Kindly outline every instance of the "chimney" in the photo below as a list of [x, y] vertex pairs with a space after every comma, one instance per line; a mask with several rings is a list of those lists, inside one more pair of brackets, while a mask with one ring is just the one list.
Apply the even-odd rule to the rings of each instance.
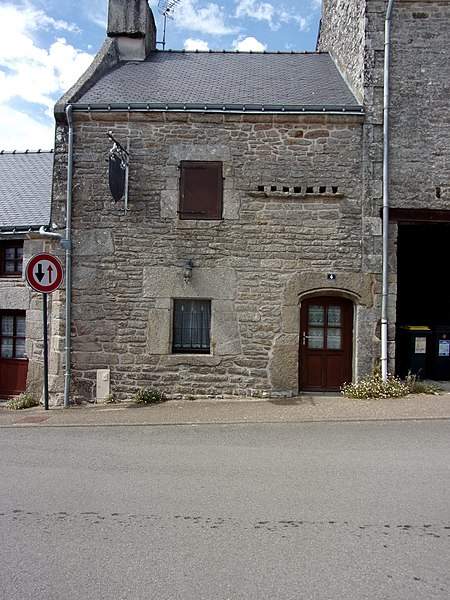
[[156, 27], [153, 14], [148, 5], [147, 0], [109, 0], [107, 36], [116, 39], [120, 60], [127, 61], [131, 60], [136, 61], [143, 61], [148, 57], [149, 53], [156, 50]]

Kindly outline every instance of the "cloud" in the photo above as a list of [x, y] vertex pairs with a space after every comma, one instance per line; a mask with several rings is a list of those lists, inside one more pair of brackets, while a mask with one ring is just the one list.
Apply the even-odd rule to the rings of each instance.
[[297, 24], [300, 30], [303, 31], [307, 30], [309, 26], [309, 20], [302, 16], [296, 14], [291, 11], [289, 11], [282, 9], [279, 14], [279, 19], [280, 17], [281, 22], [286, 23], [293, 21]]
[[57, 77], [58, 90], [63, 92], [69, 89], [75, 82], [87, 69], [90, 65], [94, 57], [88, 53], [82, 52], [76, 49], [63, 38], [59, 38], [56, 42], [51, 45], [48, 56], [48, 63], [53, 69]]
[[202, 51], [207, 51], [209, 50], [208, 43], [205, 41], [199, 39], [195, 39], [189, 38], [185, 40], [184, 45], [185, 50], [189, 51], [193, 51], [197, 50]]
[[[276, 3], [275, 5], [267, 2], [263, 2], [256, 0], [235, 0], [236, 6], [235, 16], [238, 18], [248, 18], [260, 21], [266, 21], [271, 30], [275, 31], [279, 29], [281, 25], [292, 21], [296, 23], [301, 31], [307, 30], [309, 26], [309, 18], [298, 13], [292, 8], [288, 8], [283, 4]], [[315, 9], [321, 6], [321, 0], [313, 0], [309, 8]]]
[[[17, 101], [30, 104], [30, 112], [39, 110], [36, 104], [41, 106], [39, 117], [51, 116], [56, 99], [71, 86], [92, 62], [93, 56], [75, 48], [62, 37], [56, 37], [58, 31], [76, 32], [77, 28], [72, 24], [56, 20], [29, 5], [20, 7], [2, 4], [0, 8], [0, 22], [5, 23], [0, 40], [0, 100], [3, 118], [14, 110]], [[34, 132], [39, 133], [47, 130], [30, 116], [25, 120], [23, 111], [15, 111], [17, 118]], [[53, 32], [53, 41], [47, 49], [39, 47], [33, 39], [42, 30]], [[4, 150], [5, 135], [2, 127], [1, 145]]]
[[53, 148], [54, 144], [54, 125], [52, 119], [48, 119], [48, 124], [41, 123], [34, 119], [27, 113], [14, 109], [4, 105], [0, 105], [0, 150], [16, 150], [21, 151], [28, 150], [49, 150]]
[[29, 2], [14, 3], [2, 2], [0, 5], [0, 16], [2, 24], [8, 26], [2, 28], [2, 37], [1, 41], [2, 45], [13, 37], [14, 33], [17, 32], [22, 34], [26, 31], [30, 31], [40, 29], [50, 29], [75, 33], [79, 33], [80, 31], [76, 24], [61, 20], [54, 19], [41, 10], [32, 6]]
[[107, 3], [100, 3], [92, 2], [92, 0], [83, 0], [82, 9], [84, 14], [88, 20], [96, 25], [105, 31], [107, 26]]
[[247, 17], [262, 21], [267, 21], [271, 26], [275, 13], [275, 9], [272, 4], [265, 2], [257, 2], [257, 0], [237, 0], [236, 15], [237, 18]]
[[255, 37], [250, 36], [244, 38], [233, 41], [232, 46], [234, 50], [245, 52], [251, 52], [249, 51], [258, 52], [262, 52], [267, 49], [267, 46], [257, 40]]
[[236, 33], [238, 29], [230, 27], [226, 23], [224, 8], [214, 3], [209, 3], [201, 8], [198, 5], [198, 0], [186, 0], [174, 9], [173, 19], [176, 25], [179, 29], [184, 29], [201, 32], [201, 33], [220, 36]]

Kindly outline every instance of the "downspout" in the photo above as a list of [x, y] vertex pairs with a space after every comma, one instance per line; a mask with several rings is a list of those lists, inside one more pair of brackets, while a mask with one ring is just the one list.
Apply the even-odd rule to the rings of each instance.
[[41, 226], [39, 230], [39, 235], [49, 238], [59, 240], [62, 244], [65, 239], [65, 237], [61, 234], [59, 234], [55, 232], [50, 232], [46, 230], [44, 226]]
[[66, 258], [66, 295], [65, 318], [65, 373], [64, 396], [64, 408], [69, 408], [71, 364], [71, 305], [72, 283], [71, 270], [72, 248], [72, 195], [73, 173], [73, 134], [72, 105], [68, 104], [66, 108], [67, 123], [69, 128], [68, 135], [67, 181], [66, 218], [65, 254]]
[[389, 127], [390, 107], [390, 48], [391, 18], [394, 4], [394, 0], [389, 0], [385, 20], [384, 66], [384, 90], [383, 119], [383, 199], [382, 222], [382, 243], [383, 247], [382, 256], [382, 296], [381, 319], [381, 364], [382, 380], [386, 382], [388, 374], [388, 299], [389, 277], [389, 166], [389, 137], [390, 131]]

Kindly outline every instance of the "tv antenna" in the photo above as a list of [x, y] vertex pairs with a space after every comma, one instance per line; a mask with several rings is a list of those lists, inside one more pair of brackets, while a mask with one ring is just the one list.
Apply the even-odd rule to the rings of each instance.
[[163, 38], [162, 42], [157, 42], [162, 45], [162, 49], [165, 49], [166, 38], [166, 34], [167, 18], [173, 19], [172, 14], [176, 6], [178, 6], [183, 0], [158, 0], [158, 9], [159, 13], [163, 16]]

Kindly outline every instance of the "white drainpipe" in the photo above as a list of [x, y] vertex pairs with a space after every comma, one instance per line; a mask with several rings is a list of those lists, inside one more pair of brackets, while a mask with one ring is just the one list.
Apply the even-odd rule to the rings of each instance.
[[66, 258], [66, 296], [65, 319], [65, 374], [64, 397], [64, 407], [69, 408], [70, 392], [71, 358], [71, 305], [72, 283], [71, 269], [72, 253], [72, 194], [73, 172], [73, 133], [72, 106], [70, 103], [66, 108], [67, 123], [69, 128], [68, 135], [67, 181], [66, 212], [66, 238], [65, 242]]
[[66, 218], [66, 236], [58, 233], [46, 231], [44, 227], [39, 228], [39, 234], [45, 237], [59, 240], [62, 246], [65, 250], [65, 267], [66, 293], [65, 316], [65, 363], [64, 402], [64, 407], [68, 408], [70, 404], [70, 382], [71, 366], [70, 362], [71, 346], [71, 296], [72, 288], [71, 265], [72, 250], [71, 235], [72, 207], [73, 156], [73, 134], [72, 105], [69, 104], [66, 108], [66, 115], [69, 128], [68, 147], [67, 176]]
[[382, 296], [381, 319], [381, 362], [382, 380], [386, 382], [388, 373], [388, 300], [389, 278], [389, 140], [390, 92], [389, 88], [390, 82], [390, 42], [391, 22], [394, 0], [389, 0], [385, 20], [384, 68], [384, 105], [383, 112], [384, 116], [383, 125], [383, 196], [382, 229], [383, 250], [382, 257]]

